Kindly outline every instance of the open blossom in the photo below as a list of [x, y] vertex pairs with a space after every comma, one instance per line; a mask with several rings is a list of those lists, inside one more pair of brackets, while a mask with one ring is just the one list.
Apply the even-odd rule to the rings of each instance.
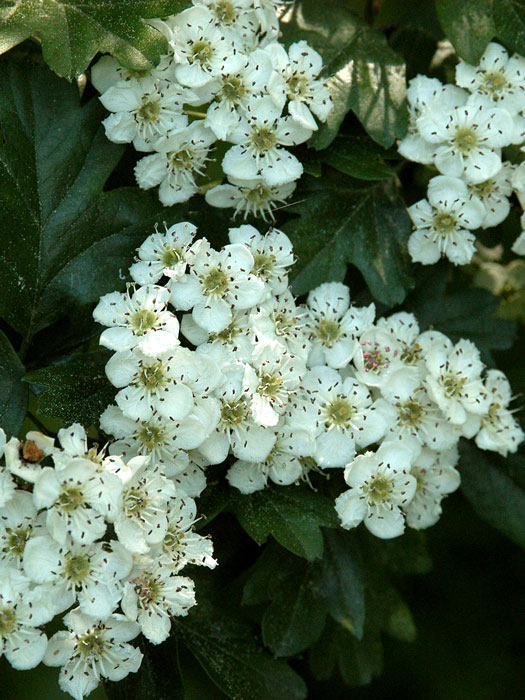
[[508, 407], [512, 399], [511, 387], [505, 375], [499, 370], [491, 369], [487, 373], [485, 381], [485, 389], [489, 398], [488, 410], [481, 417], [481, 428], [475, 439], [477, 445], [482, 449], [496, 451], [504, 456], [515, 452], [525, 436], [518, 422], [514, 417], [512, 411]]
[[15, 563], [21, 561], [27, 544], [31, 539], [37, 537], [45, 532], [45, 512], [39, 515], [30, 493], [13, 489], [13, 494], [7, 503], [3, 505], [0, 517], [0, 563]]
[[110, 327], [101, 334], [100, 343], [113, 350], [128, 350], [136, 347], [147, 355], [154, 356], [164, 351], [174, 348], [178, 343], [179, 324], [176, 317], [166, 309], [170, 293], [164, 287], [148, 285], [132, 291], [128, 289], [125, 293], [113, 292], [103, 296], [93, 313], [95, 320], [101, 324]]
[[464, 181], [455, 177], [437, 176], [430, 181], [427, 194], [428, 200], [421, 200], [407, 209], [415, 229], [409, 240], [408, 247], [412, 260], [426, 264], [434, 264], [444, 255], [455, 264], [467, 264], [471, 259], [475, 250], [474, 242], [476, 237], [470, 232], [481, 226], [486, 214], [484, 205], [478, 199], [470, 198], [467, 186]]
[[384, 442], [376, 453], [370, 452], [358, 456], [345, 468], [345, 480], [350, 489], [342, 493], [336, 500], [336, 509], [343, 527], [349, 529], [363, 522], [368, 530], [378, 537], [386, 539], [398, 536], [404, 531], [405, 523], [403, 508], [407, 506], [414, 496], [417, 486], [417, 480], [409, 473], [414, 458], [413, 453], [397, 442]]
[[156, 284], [164, 276], [176, 279], [185, 273], [192, 243], [196, 232], [196, 227], [187, 221], [170, 226], [163, 234], [157, 230], [147, 238], [137, 250], [138, 260], [130, 267], [130, 273], [134, 281], [141, 285]]
[[309, 139], [313, 131], [295, 123], [291, 116], [281, 117], [282, 110], [274, 104], [270, 97], [255, 98], [246, 106], [245, 116], [230, 134], [229, 139], [235, 145], [225, 154], [222, 165], [224, 172], [230, 177], [248, 179], [262, 178], [266, 184], [278, 186], [297, 179], [301, 176], [303, 169], [298, 159], [283, 147], [297, 145]]
[[71, 695], [77, 700], [82, 700], [92, 692], [104, 678], [113, 681], [120, 681], [131, 672], [136, 672], [140, 666], [143, 655], [139, 650], [128, 643], [139, 635], [140, 629], [138, 625], [120, 614], [112, 615], [103, 620], [86, 615], [75, 609], [63, 618], [69, 630], [57, 632], [49, 641], [43, 660], [47, 666], [61, 666], [59, 681], [60, 688]]
[[207, 203], [218, 208], [231, 208], [235, 209], [234, 216], [243, 212], [245, 220], [248, 216], [259, 216], [265, 221], [269, 218], [274, 221], [274, 211], [279, 208], [274, 205], [284, 203], [296, 188], [296, 182], [290, 182], [279, 185], [267, 185], [262, 178], [252, 179], [237, 178], [228, 176], [229, 184], [221, 184], [206, 191], [205, 198]]

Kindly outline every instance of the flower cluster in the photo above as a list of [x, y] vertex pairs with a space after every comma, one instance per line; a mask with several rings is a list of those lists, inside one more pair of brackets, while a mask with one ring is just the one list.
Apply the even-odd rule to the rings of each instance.
[[138, 185], [146, 190], [159, 185], [159, 199], [167, 206], [188, 200], [203, 182], [211, 147], [217, 140], [231, 144], [222, 161], [222, 168], [228, 179], [228, 184], [209, 183], [200, 191], [206, 191], [206, 201], [214, 207], [232, 207], [237, 212], [270, 218], [275, 203], [283, 202], [295, 189], [295, 182], [302, 174], [302, 165], [287, 148], [307, 141], [318, 127], [316, 119], [325, 121], [332, 106], [329, 90], [318, 78], [322, 65], [321, 56], [304, 41], [292, 44], [288, 51], [278, 42], [279, 24], [275, 4], [267, 0], [193, 0], [193, 6], [174, 16], [151, 22], [169, 41], [170, 51], [154, 70], [138, 73], [124, 69], [112, 57], [104, 56], [92, 69], [92, 81], [101, 94], [100, 101], [112, 113], [103, 121], [108, 139], [118, 143], [132, 143], [137, 150], [150, 153], [137, 163], [135, 173]]
[[514, 452], [524, 436], [509, 407], [512, 397], [508, 381], [499, 370], [486, 370], [473, 343], [463, 339], [455, 344], [439, 331], [420, 332], [415, 316], [402, 312], [375, 320], [375, 306], [351, 306], [349, 288], [340, 282], [325, 283], [310, 292], [304, 304], [298, 304], [288, 287], [288, 270], [294, 261], [291, 242], [283, 232], [271, 228], [264, 236], [248, 224], [229, 230], [230, 243], [217, 252], [205, 238], [196, 238], [196, 228], [186, 221], [146, 238], [130, 271], [135, 283], [124, 293], [111, 293], [102, 298], [93, 316], [106, 327], [100, 343], [115, 351], [106, 368], [109, 379], [118, 389], [115, 406], [108, 407], [101, 417], [101, 428], [118, 439], [108, 449], [129, 459], [147, 454], [153, 467], [178, 478], [199, 474], [199, 489], [205, 485], [205, 468], [228, 461], [227, 480], [246, 495], [272, 483], [285, 486], [307, 478], [311, 470], [343, 469], [348, 488], [335, 502], [343, 527], [353, 527], [362, 521], [377, 536], [387, 538], [402, 534], [405, 524], [418, 529], [433, 525], [440, 515], [442, 497], [459, 486], [457, 443], [461, 437], [475, 438], [478, 447], [502, 453]]
[[[495, 227], [506, 218], [510, 210], [509, 198], [515, 191], [523, 207], [525, 200], [525, 163], [517, 166], [502, 158], [502, 148], [512, 145], [524, 146], [525, 138], [525, 59], [517, 54], [510, 56], [502, 46], [490, 42], [477, 67], [460, 60], [456, 68], [456, 85], [444, 85], [438, 80], [419, 75], [410, 82], [408, 98], [410, 120], [408, 134], [399, 144], [399, 152], [409, 160], [434, 166], [440, 173], [429, 182], [427, 198], [416, 203], [408, 209], [415, 230], [409, 240], [409, 251], [413, 260], [425, 264], [434, 264], [444, 255], [456, 265], [468, 264], [475, 253], [475, 229]], [[514, 242], [512, 250], [519, 255], [525, 254], [525, 231]], [[522, 217], [522, 228], [525, 228], [525, 213]]]
[[[194, 500], [146, 456], [126, 461], [89, 445], [83, 427], [75, 424], [58, 432], [58, 443], [38, 432], [29, 432], [23, 442], [14, 437], [5, 444], [5, 434], [0, 430], [0, 458], [3, 452], [6, 465], [0, 468], [0, 650], [15, 669], [26, 670], [43, 663], [61, 667], [59, 686], [78, 700], [89, 694], [104, 679], [116, 681], [139, 669], [143, 654], [129, 642], [141, 633], [155, 645], [168, 638], [172, 616], [183, 616], [196, 603], [193, 580], [179, 574], [188, 563], [214, 568], [212, 541], [192, 531], [197, 514]], [[63, 619], [66, 628], [48, 639], [41, 626], [67, 611]]]

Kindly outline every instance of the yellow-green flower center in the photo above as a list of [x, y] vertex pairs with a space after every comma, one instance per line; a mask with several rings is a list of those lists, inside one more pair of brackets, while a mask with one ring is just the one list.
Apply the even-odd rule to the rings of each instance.
[[331, 347], [337, 340], [340, 336], [341, 331], [340, 328], [340, 324], [336, 321], [327, 319], [323, 319], [318, 324], [314, 332], [315, 337], [324, 345]]
[[392, 490], [392, 484], [390, 480], [381, 476], [375, 476], [368, 485], [365, 486], [364, 490], [368, 500], [375, 504], [383, 503], [387, 500]]
[[259, 384], [257, 388], [257, 392], [264, 395], [272, 398], [278, 395], [283, 385], [283, 380], [281, 376], [268, 373], [263, 373], [259, 378]]
[[4, 608], [0, 610], [0, 637], [7, 636], [12, 633], [17, 624], [15, 612], [10, 608]]
[[481, 85], [481, 89], [487, 91], [493, 96], [498, 93], [504, 88], [508, 85], [508, 83], [503, 73], [496, 71], [486, 73], [484, 77]]
[[275, 134], [267, 128], [259, 128], [252, 133], [251, 139], [251, 143], [255, 150], [260, 154], [262, 154], [270, 150], [276, 145], [277, 141]]
[[161, 261], [165, 268], [169, 268], [173, 267], [183, 260], [182, 255], [180, 250], [176, 248], [172, 248], [171, 246], [166, 246]]
[[144, 102], [137, 112], [137, 115], [140, 121], [145, 122], [149, 122], [156, 121], [160, 113], [161, 109], [160, 105], [158, 101], [148, 101]]
[[154, 327], [157, 321], [157, 316], [155, 312], [149, 309], [141, 309], [133, 314], [131, 318], [130, 324], [133, 330], [136, 335], [143, 335]]
[[227, 402], [223, 403], [221, 411], [221, 422], [228, 427], [234, 427], [243, 422], [247, 416], [248, 410], [244, 401], [241, 399], [237, 401]]
[[24, 552], [25, 546], [30, 536], [32, 528], [30, 526], [26, 528], [15, 528], [17, 529], [6, 528], [6, 538], [7, 542], [4, 550], [17, 558], [21, 558]]
[[327, 427], [335, 426], [336, 427], [342, 427], [348, 424], [356, 413], [355, 409], [347, 399], [343, 397], [336, 397], [330, 404], [326, 406], [325, 411]]
[[421, 404], [415, 400], [410, 400], [397, 404], [398, 410], [398, 420], [403, 425], [415, 426], [425, 414], [425, 410]]
[[203, 288], [206, 294], [211, 295], [221, 296], [229, 289], [229, 282], [228, 278], [220, 268], [214, 268], [203, 277], [202, 282]]
[[252, 270], [253, 274], [266, 278], [270, 276], [273, 270], [276, 260], [275, 256], [273, 254], [267, 255], [260, 253], [255, 253], [253, 257], [254, 257], [254, 264]]
[[233, 23], [236, 18], [235, 8], [232, 3], [228, 0], [220, 0], [216, 2], [213, 9], [216, 17], [220, 24], [229, 24]]
[[164, 374], [162, 362], [158, 362], [150, 366], [143, 366], [140, 371], [138, 378], [139, 385], [148, 390], [157, 390], [166, 383], [166, 378]]
[[81, 655], [85, 657], [98, 656], [102, 656], [107, 648], [107, 642], [97, 628], [77, 637], [77, 648]]
[[88, 555], [69, 555], [65, 567], [65, 571], [68, 578], [76, 584], [84, 581], [90, 570], [90, 563]]
[[67, 512], [72, 512], [84, 504], [84, 495], [82, 491], [79, 487], [65, 487], [60, 494], [57, 501], [61, 510]]
[[144, 424], [139, 432], [139, 438], [142, 443], [147, 449], [152, 450], [158, 445], [163, 443], [165, 439], [165, 431], [156, 425]]
[[456, 147], [461, 153], [465, 154], [478, 145], [478, 136], [475, 130], [469, 127], [461, 127], [456, 130], [454, 137], [453, 142]]
[[456, 229], [457, 220], [455, 216], [447, 212], [441, 212], [434, 216], [433, 223], [435, 229], [441, 234], [448, 234], [453, 233]]
[[466, 378], [461, 378], [454, 374], [446, 374], [440, 378], [440, 383], [444, 390], [445, 394], [448, 398], [454, 398], [460, 395], [466, 382]]
[[230, 76], [224, 83], [222, 88], [218, 96], [221, 99], [232, 100], [230, 101], [237, 102], [246, 94], [246, 89], [241, 79], [235, 76]]
[[293, 75], [288, 81], [288, 94], [289, 98], [293, 100], [293, 99], [303, 97], [307, 94], [307, 89], [308, 81], [306, 77], [298, 75]]
[[191, 51], [191, 55], [189, 59], [191, 63], [199, 63], [202, 67], [208, 66], [213, 55], [214, 51], [212, 46], [207, 42], [202, 40], [195, 43], [192, 47]]

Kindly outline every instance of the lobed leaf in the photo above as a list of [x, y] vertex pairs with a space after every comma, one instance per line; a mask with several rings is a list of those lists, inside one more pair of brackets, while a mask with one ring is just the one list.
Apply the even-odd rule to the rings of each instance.
[[4, 333], [0, 331], [0, 426], [6, 433], [8, 437], [17, 434], [24, 420], [28, 402], [28, 387], [22, 380], [25, 370], [21, 362]]

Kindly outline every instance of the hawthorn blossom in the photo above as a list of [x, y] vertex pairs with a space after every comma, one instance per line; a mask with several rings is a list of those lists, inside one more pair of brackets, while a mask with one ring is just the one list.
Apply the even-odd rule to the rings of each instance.
[[137, 250], [138, 260], [130, 267], [130, 273], [134, 281], [141, 285], [156, 284], [164, 276], [171, 278], [181, 277], [186, 271], [189, 253], [197, 228], [189, 222], [182, 222], [169, 227], [165, 226], [165, 232], [161, 233], [157, 230], [146, 239]]
[[244, 213], [244, 220], [249, 216], [261, 217], [265, 222], [269, 216], [272, 222], [275, 218], [273, 212], [278, 209], [275, 205], [284, 203], [296, 188], [295, 182], [289, 182], [278, 186], [274, 185], [267, 185], [262, 178], [254, 179], [241, 179], [228, 176], [228, 184], [221, 184], [206, 191], [205, 198], [207, 203], [218, 208], [235, 208], [234, 217], [240, 213]]

